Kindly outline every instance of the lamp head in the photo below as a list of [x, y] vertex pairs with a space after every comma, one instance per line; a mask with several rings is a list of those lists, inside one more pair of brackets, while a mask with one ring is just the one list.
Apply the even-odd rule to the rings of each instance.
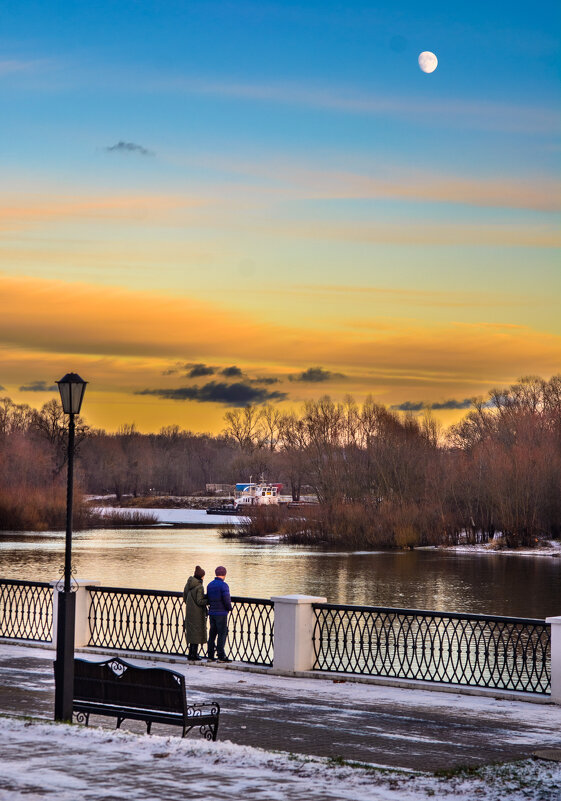
[[86, 386], [88, 382], [84, 381], [77, 373], [68, 373], [63, 378], [56, 382], [58, 385], [63, 409], [65, 414], [79, 414]]

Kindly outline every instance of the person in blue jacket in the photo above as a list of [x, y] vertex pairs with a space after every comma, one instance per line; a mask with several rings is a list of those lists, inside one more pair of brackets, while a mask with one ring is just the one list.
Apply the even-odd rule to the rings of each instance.
[[[228, 614], [232, 609], [230, 593], [228, 585], [224, 579], [227, 572], [226, 567], [220, 566], [215, 569], [215, 579], [207, 585], [207, 596], [209, 608], [210, 629], [208, 643], [208, 661], [231, 662], [225, 653], [225, 647], [228, 631], [227, 620]], [[218, 660], [215, 659], [215, 642]]]

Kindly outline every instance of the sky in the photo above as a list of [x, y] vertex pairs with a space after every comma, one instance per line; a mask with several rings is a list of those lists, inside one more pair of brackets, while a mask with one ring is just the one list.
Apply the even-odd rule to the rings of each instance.
[[[173, 424], [197, 431], [219, 432], [226, 411], [250, 403], [272, 403], [284, 411], [326, 394], [339, 401], [349, 394], [361, 403], [366, 396], [397, 410], [432, 408], [445, 425], [460, 419], [473, 398], [528, 374], [547, 378], [561, 371], [560, 152], [560, 8], [554, 0], [533, 4], [436, 1], [430, 4], [396, 1], [207, 2], [127, 0], [17, 2], [3, 0], [0, 19], [0, 394], [37, 407], [56, 395], [53, 382], [72, 370], [89, 382], [82, 413], [91, 425], [113, 430], [128, 422], [147, 432]], [[433, 50], [440, 63], [431, 75], [418, 69], [418, 54]]]

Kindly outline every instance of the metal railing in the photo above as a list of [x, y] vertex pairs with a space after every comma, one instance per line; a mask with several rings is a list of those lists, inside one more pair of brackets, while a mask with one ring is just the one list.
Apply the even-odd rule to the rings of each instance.
[[53, 587], [47, 582], [34, 582], [18, 580], [0, 579], [0, 638], [19, 639], [40, 642], [52, 642], [53, 636]]
[[316, 660], [313, 669], [456, 684], [537, 693], [549, 693], [551, 678], [551, 627], [541, 620], [388, 608], [322, 604], [314, 604], [315, 624], [313, 636]]
[[[88, 646], [159, 654], [184, 655], [187, 649], [183, 626], [185, 608], [182, 593], [178, 592], [89, 586], [90, 604], [88, 617], [90, 634]], [[232, 597], [233, 611], [229, 614], [227, 648], [229, 656], [235, 660], [258, 665], [272, 665], [273, 655], [273, 629], [274, 607], [271, 601], [263, 599]], [[199, 653], [206, 656], [206, 646], [202, 646]]]

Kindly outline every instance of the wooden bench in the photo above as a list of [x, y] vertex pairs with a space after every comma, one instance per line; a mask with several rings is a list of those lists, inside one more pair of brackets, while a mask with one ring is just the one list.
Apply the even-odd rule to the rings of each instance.
[[146, 668], [134, 666], [118, 658], [113, 658], [103, 662], [93, 662], [81, 659], [75, 659], [73, 711], [77, 721], [88, 725], [90, 714], [117, 717], [117, 729], [126, 718], [145, 721], [149, 734], [153, 722], [181, 726], [183, 737], [194, 728], [199, 728], [200, 733], [205, 739], [215, 741], [218, 729], [220, 708], [218, 703], [188, 705], [186, 698], [185, 678], [182, 674], [163, 668]]

